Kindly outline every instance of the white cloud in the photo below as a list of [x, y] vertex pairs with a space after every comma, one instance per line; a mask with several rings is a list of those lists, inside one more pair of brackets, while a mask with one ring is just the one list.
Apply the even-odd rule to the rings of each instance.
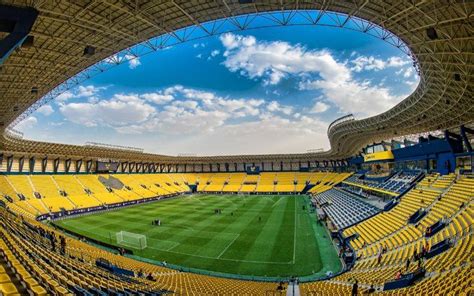
[[65, 102], [71, 99], [82, 98], [88, 97], [89, 99], [94, 97], [95, 96], [102, 90], [106, 89], [106, 87], [97, 87], [93, 85], [89, 85], [83, 86], [81, 85], [76, 88], [71, 90], [69, 90], [64, 92], [55, 97], [55, 101], [60, 104]]
[[331, 80], [325, 80], [321, 79], [302, 83], [301, 86], [302, 89], [318, 89], [322, 91], [325, 97], [335, 104], [344, 113], [353, 113], [362, 116], [369, 116], [381, 113], [387, 110], [403, 99], [403, 96], [397, 96], [391, 95], [388, 88], [371, 85], [368, 81], [360, 83], [351, 79], [341, 81]]
[[328, 110], [330, 106], [323, 102], [319, 101], [315, 103], [311, 109], [311, 113], [322, 113]]
[[214, 51], [213, 49], [207, 59], [208, 61], [213, 59], [215, 57], [220, 54], [220, 50], [215, 49]]
[[213, 57], [217, 56], [220, 52], [219, 50], [214, 50], [211, 52], [211, 56]]
[[409, 68], [411, 67], [407, 68], [403, 73], [403, 77], [406, 78], [408, 78], [412, 76], [414, 72], [413, 69], [414, 68]]
[[48, 116], [52, 114], [53, 112], [54, 114], [54, 110], [51, 105], [47, 104], [48, 105], [44, 105], [37, 109], [36, 112], [38, 112], [44, 115], [44, 116]]
[[61, 122], [49, 122], [48, 125], [58, 127], [56, 126], [61, 126], [65, 124], [65, 122], [63, 121], [59, 121]]
[[63, 102], [68, 100], [74, 96], [73, 93], [69, 91], [66, 91], [62, 93], [57, 96], [56, 96], [55, 100], [58, 102]]
[[[221, 36], [220, 40], [225, 48], [224, 56], [225, 60], [223, 64], [232, 72], [237, 72], [252, 79], [262, 78], [265, 84], [277, 84], [283, 79], [291, 75], [300, 78], [299, 88], [303, 90], [317, 90], [321, 92], [325, 100], [334, 104], [342, 113], [352, 113], [362, 117], [374, 115], [387, 110], [400, 101], [405, 96], [396, 96], [391, 94], [390, 90], [382, 85], [372, 85], [370, 81], [359, 81], [354, 78], [352, 71], [356, 72], [364, 70], [379, 70], [388, 67], [400, 67], [410, 62], [397, 57], [392, 57], [384, 61], [373, 57], [357, 57], [351, 64], [352, 68], [346, 63], [338, 62], [328, 50], [308, 50], [299, 44], [293, 45], [286, 42], [278, 41], [271, 42], [259, 41], [254, 36], [242, 36], [229, 33]], [[313, 111], [323, 110], [326, 106], [319, 104]]]
[[[166, 137], [161, 148], [162, 153], [175, 155], [179, 153], [196, 153], [200, 155], [241, 154], [294, 153], [306, 152], [306, 150], [317, 148], [328, 148], [328, 142], [326, 133], [327, 123], [316, 119], [301, 115], [300, 119], [290, 119], [275, 115], [269, 115], [258, 120], [235, 124], [228, 124], [217, 127], [210, 131], [203, 131], [184, 137]], [[150, 139], [150, 147], [153, 143]]]
[[360, 56], [350, 62], [355, 65], [350, 69], [356, 72], [360, 72], [364, 70], [374, 70], [376, 71], [384, 69], [386, 65], [384, 61], [380, 59], [378, 59], [372, 56], [368, 57], [364, 56]]
[[116, 129], [122, 133], [158, 133], [168, 135], [178, 135], [211, 132], [217, 128], [225, 125], [228, 120], [233, 120], [258, 116], [261, 112], [260, 108], [265, 105], [265, 101], [260, 99], [241, 99], [221, 97], [211, 92], [194, 89], [176, 85], [159, 92], [174, 97], [173, 103], [164, 106], [153, 117], [140, 125], [134, 124], [123, 126]]
[[323, 50], [319, 51], [309, 51], [301, 45], [292, 45], [286, 42], [279, 41], [269, 42], [261, 41], [257, 42], [256, 38], [252, 36], [242, 36], [228, 33], [221, 36], [220, 39], [225, 49], [224, 55], [225, 59], [224, 64], [231, 72], [238, 72], [252, 79], [257, 78], [263, 78], [265, 83], [273, 85], [277, 84], [290, 74], [313, 73], [319, 72], [333, 79], [345, 79], [350, 73], [343, 65], [336, 62], [328, 51]]
[[409, 64], [412, 63], [411, 61], [407, 59], [403, 59], [399, 57], [395, 56], [388, 58], [387, 63], [388, 67], [401, 67]]
[[[81, 101], [60, 103], [58, 109], [65, 119], [60, 123], [71, 122], [92, 128], [86, 132], [93, 138], [96, 134], [93, 128], [104, 127], [113, 129], [116, 133], [110, 132], [108, 141], [119, 144], [125, 144], [123, 134], [127, 134], [127, 141], [139, 141], [140, 145], [149, 151], [176, 155], [181, 152], [191, 152], [200, 154], [243, 153], [274, 153], [303, 152], [309, 149], [323, 147], [327, 148], [327, 138], [325, 134], [327, 123], [314, 116], [309, 117], [307, 112], [295, 113], [294, 108], [275, 101], [267, 101], [257, 98], [226, 97], [210, 91], [176, 85], [167, 88], [142, 94], [126, 93], [117, 94], [105, 99], [93, 94], [94, 101], [86, 97]], [[48, 127], [60, 129], [59, 125], [52, 124]], [[35, 124], [35, 119], [30, 119], [28, 125]], [[87, 93], [86, 89], [82, 89], [81, 94]], [[158, 149], [156, 143], [160, 143]]]
[[373, 56], [359, 56], [349, 62], [353, 65], [351, 70], [355, 72], [368, 71], [372, 70], [377, 71], [387, 68], [391, 67], [396, 68], [404, 66], [410, 63], [410, 61], [396, 56], [393, 56], [385, 60], [380, 59]]
[[[261, 109], [266, 104], [263, 99], [250, 99], [221, 97], [211, 92], [176, 85], [159, 91], [142, 94], [115, 94], [112, 98], [75, 103], [62, 103], [59, 109], [62, 115], [69, 121], [89, 127], [100, 126], [107, 126], [113, 128], [121, 133], [137, 134], [146, 133], [154, 133], [179, 135], [200, 132], [209, 132], [218, 127], [225, 125], [227, 121], [245, 118], [255, 117], [261, 114]], [[148, 103], [156, 104], [157, 109]], [[282, 106], [282, 111], [287, 113], [286, 109]]]
[[128, 66], [130, 69], [134, 69], [142, 64], [139, 57], [133, 54], [129, 53], [127, 54], [117, 54], [107, 57], [109, 58], [104, 59], [104, 62], [111, 64], [115, 64], [118, 65], [123, 62], [128, 62]]
[[68, 120], [75, 123], [90, 127], [94, 126], [103, 125], [113, 127], [119, 127], [142, 122], [150, 117], [155, 112], [154, 108], [136, 95], [127, 95], [117, 94], [109, 100], [101, 100], [95, 103], [86, 102], [82, 103], [76, 103], [62, 104], [59, 109], [62, 115]]
[[164, 94], [160, 92], [156, 93], [146, 93], [141, 95], [141, 97], [148, 101], [161, 105], [161, 104], [165, 104], [173, 100], [174, 98], [172, 95], [168, 94]]
[[185, 100], [187, 101], [177, 101], [173, 102], [173, 106], [182, 107], [186, 109], [193, 109], [197, 108], [199, 103], [195, 101], [189, 100]]
[[78, 97], [89, 97], [94, 95], [98, 93], [102, 88], [96, 87], [92, 85], [87, 85], [89, 86], [79, 86], [75, 95], [73, 96]]
[[127, 54], [123, 57], [128, 61], [128, 64], [130, 69], [134, 69], [139, 66], [141, 65], [141, 63], [139, 59], [139, 57], [129, 54]]
[[286, 115], [290, 115], [292, 113], [293, 109], [291, 106], [284, 106], [280, 104], [276, 101], [271, 101], [267, 106], [267, 110], [271, 112], [281, 112]]
[[38, 121], [36, 117], [32, 116], [30, 116], [18, 123], [15, 127], [15, 129], [22, 132], [32, 128], [36, 125]]

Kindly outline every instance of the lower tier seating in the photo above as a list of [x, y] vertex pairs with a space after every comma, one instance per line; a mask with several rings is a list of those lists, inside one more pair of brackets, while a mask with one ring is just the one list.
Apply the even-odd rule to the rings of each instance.
[[174, 194], [191, 191], [189, 185], [197, 185], [198, 192], [229, 192], [252, 193], [260, 192], [269, 193], [283, 192], [296, 193], [296, 188], [301, 191], [309, 184], [318, 184], [315, 186], [319, 192], [329, 189], [350, 175], [346, 173], [316, 172], [271, 172], [266, 172], [259, 175], [248, 175], [244, 173], [173, 173], [145, 174], [141, 173], [131, 174], [69, 174], [55, 175], [51, 174], [43, 175], [0, 175], [0, 200], [4, 201], [12, 210], [32, 217], [50, 213], [105, 205]]
[[[300, 284], [301, 295], [346, 295], [351, 293], [354, 281], [358, 283], [357, 295], [365, 295], [372, 285], [380, 294], [395, 295], [472, 295], [473, 263], [474, 179], [460, 176], [442, 191], [416, 188], [407, 193], [392, 210], [376, 215], [343, 231], [344, 236], [358, 234], [358, 238], [350, 242], [358, 258], [352, 269], [329, 280]], [[15, 295], [27, 293], [31, 295], [108, 295], [131, 294], [134, 290], [146, 295], [157, 295], [164, 293], [183, 295], [283, 295], [275, 290], [278, 284], [228, 279], [183, 272], [134, 260], [96, 247], [63, 234], [48, 226], [28, 217], [18, 215], [22, 208], [14, 213], [0, 206], [0, 295]], [[397, 274], [412, 272], [420, 268], [426, 269], [426, 276], [410, 287], [380, 292], [386, 282], [394, 280]], [[127, 277], [115, 275], [95, 266], [97, 259], [105, 260], [119, 267], [134, 272], [135, 276]], [[423, 248], [428, 251], [441, 242], [449, 242], [449, 248], [433, 257], [415, 261], [415, 256], [423, 253]], [[442, 217], [446, 226], [432, 236], [426, 236], [425, 226]], [[428, 213], [414, 225], [407, 222], [408, 217], [423, 206]], [[150, 275], [152, 280], [137, 276], [139, 272]]]

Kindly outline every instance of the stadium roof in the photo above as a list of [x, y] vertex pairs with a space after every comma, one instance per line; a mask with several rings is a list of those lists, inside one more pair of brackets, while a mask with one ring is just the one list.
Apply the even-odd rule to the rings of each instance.
[[[122, 1], [118, 0], [62, 1], [41, 1], [11, 0], [2, 3], [22, 7], [32, 6], [40, 12], [30, 34], [35, 37], [33, 46], [16, 50], [0, 67], [0, 130], [4, 132], [0, 146], [3, 151], [36, 154], [125, 158], [155, 161], [174, 162], [192, 161], [289, 159], [296, 160], [319, 159], [343, 159], [355, 154], [367, 144], [394, 137], [435, 130], [455, 128], [462, 124], [474, 122], [473, 76], [474, 44], [474, 32], [473, 21], [474, 1], [371, 1], [365, 0], [343, 1], [274, 1], [266, 0], [244, 1], [226, 0], [204, 1], [175, 0], [169, 1]], [[203, 157], [176, 157], [110, 149], [101, 147], [68, 145], [36, 142], [10, 136], [4, 130], [27, 111], [34, 109], [39, 100], [60, 84], [98, 62], [127, 48], [156, 36], [170, 33], [189, 26], [196, 26], [204, 30], [203, 23], [222, 18], [233, 18], [240, 15], [275, 11], [282, 12], [296, 10], [319, 10], [323, 15], [327, 10], [348, 15], [339, 21], [342, 28], [350, 19], [360, 18], [371, 22], [398, 36], [410, 48], [420, 76], [420, 84], [413, 94], [391, 109], [379, 115], [361, 120], [348, 116], [330, 125], [328, 132], [331, 147], [331, 151], [300, 154]], [[95, 47], [95, 54], [88, 56], [83, 55], [86, 46]]]

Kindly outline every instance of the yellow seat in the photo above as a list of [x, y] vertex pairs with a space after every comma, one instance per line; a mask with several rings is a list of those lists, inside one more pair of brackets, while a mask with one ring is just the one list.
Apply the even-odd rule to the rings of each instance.
[[33, 287], [38, 285], [38, 283], [35, 279], [30, 277], [31, 278], [25, 279], [23, 280], [29, 288]]
[[1, 274], [0, 275], [0, 283], [7, 283], [11, 281], [9, 276], [7, 274], [3, 273]]
[[23, 268], [18, 268], [16, 271], [21, 277], [24, 281], [25, 280], [31, 278], [31, 274], [22, 267]]
[[55, 290], [58, 295], [68, 295], [69, 293], [69, 291], [65, 288], [61, 286], [55, 286]]
[[15, 285], [11, 283], [3, 283], [1, 284], [0, 285], [0, 291], [3, 295], [7, 296], [17, 294], [19, 293]]
[[42, 287], [38, 285], [30, 287], [31, 290], [34, 295], [42, 296], [44, 295], [48, 295], [48, 294], [47, 290]]

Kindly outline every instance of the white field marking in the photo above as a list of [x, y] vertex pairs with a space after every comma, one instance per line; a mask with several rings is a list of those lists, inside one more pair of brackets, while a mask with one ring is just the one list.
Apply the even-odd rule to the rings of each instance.
[[[201, 232], [207, 234], [219, 234], [238, 235], [238, 233], [228, 232], [209, 231], [203, 230], [197, 230], [191, 227], [177, 224], [168, 225], [162, 225], [158, 227], [151, 228], [145, 231], [141, 231], [140, 235], [141, 234], [147, 234], [155, 232], [161, 233], [159, 232], [166, 231], [162, 228], [169, 228], [174, 227], [183, 229], [184, 231], [193, 232]], [[101, 224], [100, 225], [88, 227], [86, 232], [96, 234], [90, 231], [96, 229], [102, 228], [107, 225], [113, 225], [117, 223], [115, 220], [114, 222]], [[126, 221], [127, 224], [141, 225], [144, 223], [130, 221]], [[69, 225], [70, 228], [76, 229], [84, 230], [74, 225]], [[70, 221], [63, 221], [64, 224], [68, 225]], [[108, 232], [113, 232], [115, 231], [110, 231], [105, 228]], [[122, 230], [127, 231], [126, 228]], [[128, 232], [133, 232], [132, 230]]]
[[[87, 226], [87, 231], [85, 232], [94, 233], [90, 230], [102, 228], [107, 225], [111, 225], [115, 224], [115, 222], [112, 222], [108, 223], [100, 224], [96, 226]], [[63, 224], [68, 225], [69, 228], [77, 229], [81, 229], [80, 226], [74, 225], [75, 224], [71, 225], [70, 226], [70, 222], [74, 222], [69, 220], [70, 221], [64, 220], [66, 221], [62, 221]], [[110, 232], [112, 232], [111, 230]]]
[[272, 208], [276, 206], [280, 201], [284, 199], [282, 196], [278, 201], [274, 202], [274, 205], [273, 203]]
[[253, 263], [274, 264], [289, 265], [294, 264], [290, 261], [291, 262], [283, 262], [263, 261], [243, 260], [235, 259], [219, 258], [215, 257], [205, 256], [187, 253], [172, 251], [168, 251], [150, 246], [146, 247], [149, 248], [161, 251], [166, 252], [184, 255], [194, 257], [209, 259], [219, 260], [237, 262]]
[[170, 251], [171, 250], [181, 244], [178, 242], [176, 242], [176, 243], [166, 250], [166, 251]]
[[[183, 229], [179, 226], [175, 226], [178, 224], [173, 224], [175, 225], [162, 225], [156, 228], [152, 228], [148, 230], [141, 233], [142, 234], [157, 231], [155, 232], [160, 233], [162, 231], [164, 231], [163, 228], [170, 228], [174, 227], [176, 228], [180, 228], [185, 232], [189, 233], [190, 232], [197, 232], [205, 234], [209, 234], [213, 235], [217, 234], [221, 235], [225, 234], [232, 235], [239, 235], [239, 233], [227, 232], [212, 231], [200, 230], [201, 229], [196, 230], [191, 227], [183, 226], [181, 226], [185, 228]], [[174, 234], [178, 236], [183, 236], [187, 233], [183, 234]]]
[[[286, 262], [266, 261], [244, 260], [225, 258], [220, 258], [207, 256], [203, 256], [194, 254], [179, 252], [173, 251], [171, 250], [172, 248], [169, 250], [158, 248], [151, 246], [147, 246], [147, 248], [149, 248], [160, 251], [194, 257], [219, 260], [235, 262], [251, 263], [262, 264], [270, 264], [287, 265], [291, 265], [295, 263], [291, 261]], [[102, 234], [96, 233], [92, 233], [92, 232], [81, 229], [82, 232], [90, 233], [96, 236], [105, 237], [107, 240], [111, 238], [110, 237]], [[166, 241], [168, 240], [161, 240], [147, 237], [147, 241]], [[178, 243], [173, 241], [168, 241], [168, 242], [171, 242]], [[79, 231], [76, 233], [80, 233]], [[240, 234], [237, 235], [240, 236]], [[175, 247], [174, 245], [173, 248]]]
[[[150, 230], [144, 231], [147, 233], [151, 231], [157, 230], [161, 230], [164, 228], [173, 228], [171, 227], [183, 229], [190, 231], [196, 231], [195, 229], [189, 226], [172, 223], [170, 226], [170, 224], [162, 225], [158, 226], [160, 227], [152, 228], [148, 229]], [[141, 223], [137, 223], [135, 224], [139, 224]]]
[[231, 203], [235, 205], [235, 200], [234, 202], [233, 197], [227, 196], [228, 195], [222, 197], [225, 198], [227, 200], [231, 201]]
[[292, 262], [293, 264], [295, 263], [296, 251], [296, 232], [297, 216], [297, 212], [296, 207], [297, 209], [296, 201], [296, 197], [295, 200], [295, 207], [294, 205], [295, 212], [294, 231], [294, 239], [293, 254], [293, 258]]
[[[147, 241], [152, 241], [165, 242], [169, 242], [174, 243], [173, 247], [174, 247], [178, 246], [176, 244], [180, 245], [179, 244], [181, 243], [177, 242], [168, 240], [157, 239], [146, 236]], [[103, 237], [109, 239], [112, 237], [108, 236], [107, 236], [103, 234], [95, 233], [94, 233], [89, 230], [80, 230], [83, 232], [89, 233], [95, 235], [93, 236], [98, 236]], [[109, 234], [114, 233], [112, 234], [116, 234], [116, 233], [109, 231]], [[116, 237], [114, 236], [113, 238], [115, 239]], [[79, 233], [78, 231], [77, 233]], [[161, 248], [160, 250], [162, 250]], [[166, 251], [165, 249], [164, 251]]]
[[199, 199], [201, 198], [197, 198], [193, 195], [188, 198], [195, 200], [196, 200], [202, 204], [204, 204], [204, 202]]
[[240, 236], [240, 234], [237, 234], [237, 235], [224, 249], [218, 256], [217, 259], [219, 259], [227, 250]]

